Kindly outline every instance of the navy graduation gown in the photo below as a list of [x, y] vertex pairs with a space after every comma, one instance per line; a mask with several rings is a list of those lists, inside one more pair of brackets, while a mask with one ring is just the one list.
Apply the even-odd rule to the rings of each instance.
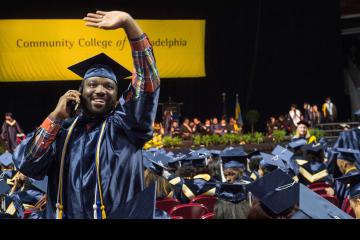
[[[152, 123], [155, 118], [160, 88], [158, 88], [152, 93], [144, 93], [138, 98], [125, 102], [123, 97], [115, 110], [106, 117], [106, 126], [102, 140], [100, 155], [100, 172], [104, 203], [107, 216], [114, 212], [117, 208], [143, 190], [143, 176], [142, 149], [143, 144], [152, 138]], [[63, 182], [63, 218], [93, 218], [93, 207], [95, 196], [96, 175], [95, 158], [96, 148], [100, 133], [102, 123], [105, 118], [96, 120], [90, 119], [80, 113], [79, 119], [72, 133], [65, 158]], [[17, 168], [27, 176], [37, 179], [41, 179], [48, 175], [47, 208], [47, 218], [55, 218], [61, 154], [65, 139], [73, 119], [64, 122], [55, 140], [43, 155], [36, 159], [26, 156], [27, 149], [31, 144], [35, 133], [29, 134], [17, 149], [14, 155], [14, 161]], [[85, 125], [90, 122], [96, 124], [88, 131]]]

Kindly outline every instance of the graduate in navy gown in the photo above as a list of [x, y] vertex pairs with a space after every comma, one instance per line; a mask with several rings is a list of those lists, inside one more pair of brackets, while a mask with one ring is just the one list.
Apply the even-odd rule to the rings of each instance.
[[[99, 28], [107, 30], [123, 28], [129, 40], [132, 51], [134, 70], [129, 88], [122, 95], [117, 83], [122, 79], [132, 74], [105, 54], [100, 54], [68, 68], [84, 79], [79, 90], [70, 90], [60, 97], [58, 104], [55, 109], [36, 130], [25, 139], [14, 154], [14, 161], [18, 169], [27, 176], [37, 179], [41, 179], [48, 175], [47, 204], [47, 218], [111, 218], [113, 213], [131, 199], [144, 188], [143, 177], [142, 147], [152, 136], [152, 124], [154, 120], [158, 103], [160, 81], [151, 44], [147, 36], [129, 14], [120, 11], [88, 13], [84, 19], [87, 26]], [[81, 107], [73, 118], [71, 115], [72, 106], [80, 103]]]

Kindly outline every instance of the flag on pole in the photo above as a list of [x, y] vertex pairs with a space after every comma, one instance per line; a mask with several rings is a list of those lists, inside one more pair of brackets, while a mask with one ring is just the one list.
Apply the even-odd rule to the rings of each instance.
[[237, 122], [239, 125], [243, 125], [243, 120], [241, 114], [241, 110], [239, 101], [238, 96], [240, 95], [236, 94], [236, 98], [235, 113], [235, 118]]

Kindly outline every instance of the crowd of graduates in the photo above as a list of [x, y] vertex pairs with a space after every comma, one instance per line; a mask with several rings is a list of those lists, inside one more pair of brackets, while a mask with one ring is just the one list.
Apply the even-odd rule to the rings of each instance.
[[[208, 206], [213, 218], [218, 219], [256, 219], [295, 218], [315, 219], [320, 218], [346, 218], [359, 217], [360, 179], [357, 165], [360, 152], [353, 148], [344, 148], [339, 146], [354, 133], [360, 134], [358, 129], [344, 133], [339, 139], [335, 148], [328, 146], [326, 142], [310, 143], [304, 138], [295, 139], [285, 146], [277, 146], [270, 154], [256, 151], [246, 153], [241, 147], [227, 148], [222, 151], [202, 149], [174, 154], [175, 153], [156, 150], [150, 150], [145, 153], [146, 168], [147, 176], [151, 176], [152, 181], [158, 181], [158, 193], [157, 198], [161, 203], [165, 199], [174, 198], [184, 206], [200, 196], [212, 196], [216, 201], [213, 207]], [[176, 219], [176, 208], [162, 214]]]
[[[287, 144], [276, 146], [271, 153], [260, 152], [255, 149], [250, 152], [245, 152], [241, 146], [229, 147], [222, 150], [214, 150], [202, 148], [196, 150], [188, 149], [179, 149], [173, 152], [155, 148], [143, 150], [144, 180], [144, 185], [146, 189], [153, 187], [153, 193], [145, 190], [132, 206], [140, 211], [136, 218], [178, 219], [189, 218], [218, 219], [297, 219], [338, 218], [342, 219], [353, 218], [360, 218], [360, 174], [359, 170], [360, 158], [359, 146], [360, 128], [355, 128], [341, 133], [335, 144], [330, 144], [324, 139], [316, 140], [306, 132], [306, 123], [300, 122], [297, 136]], [[1, 167], [0, 184], [1, 207], [0, 218], [15, 218], [40, 219], [45, 218], [47, 183], [47, 179], [37, 180], [27, 177], [17, 170], [13, 163], [11, 153], [6, 152], [0, 156]], [[153, 194], [156, 202], [148, 201], [149, 195]], [[139, 198], [143, 204], [139, 208]], [[154, 213], [144, 216], [145, 212]], [[128, 215], [122, 215], [126, 218], [132, 218]], [[305, 132], [300, 130], [304, 125]]]

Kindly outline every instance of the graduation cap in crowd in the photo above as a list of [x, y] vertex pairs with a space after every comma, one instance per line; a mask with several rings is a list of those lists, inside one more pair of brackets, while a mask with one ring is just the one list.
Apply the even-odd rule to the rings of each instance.
[[132, 73], [117, 62], [108, 56], [104, 52], [97, 55], [89, 58], [83, 61], [73, 65], [67, 68], [82, 78], [85, 79], [92, 77], [102, 77], [110, 79], [118, 83], [120, 80], [132, 75]]
[[247, 191], [251, 193], [257, 199], [274, 215], [278, 215], [294, 206], [298, 203], [299, 189], [299, 184], [283, 171], [279, 169], [277, 169], [252, 183], [248, 184], [246, 187]]
[[45, 176], [44, 179], [40, 180], [32, 179], [34, 178], [29, 178], [29, 180], [32, 186], [33, 186], [37, 189], [43, 192], [43, 193], [47, 193], [48, 180], [48, 176]]
[[285, 164], [285, 168], [288, 172], [288, 170], [292, 170], [292, 174], [296, 176], [299, 172], [299, 168], [294, 158], [293, 159], [294, 154], [293, 152], [279, 145], [278, 144], [272, 152], [273, 156], [277, 156], [282, 159]]
[[4, 166], [5, 167], [11, 167], [9, 166], [14, 165], [13, 162], [12, 158], [12, 154], [7, 151], [1, 155], [0, 156], [0, 165]]
[[156, 182], [139, 193], [132, 199], [121, 206], [108, 217], [111, 219], [155, 219], [156, 193]]
[[188, 156], [185, 154], [181, 153], [177, 153], [176, 155], [175, 153], [173, 157], [172, 155], [172, 157], [168, 162], [168, 167], [174, 169], [176, 169], [180, 167], [181, 165], [181, 161], [185, 159]]
[[220, 156], [221, 152], [222, 151], [218, 150], [212, 149], [211, 151], [210, 149], [210, 153], [213, 158], [218, 158]]
[[335, 179], [345, 184], [349, 184], [349, 195], [350, 199], [360, 197], [360, 172], [358, 171], [352, 171], [354, 172], [349, 172], [347, 176], [343, 176], [339, 178], [337, 178]]
[[352, 217], [347, 214], [340, 209], [329, 201], [319, 195], [304, 185], [300, 183], [300, 188], [298, 199], [299, 197], [298, 204], [299, 209], [290, 219], [352, 219]]
[[5, 197], [6, 213], [10, 215], [16, 216], [16, 218], [21, 219], [25, 218], [24, 217], [24, 210], [23, 203], [21, 200], [19, 195], [15, 193], [15, 194], [10, 195]]
[[283, 147], [279, 145], [278, 144], [272, 152], [273, 155], [275, 156], [279, 156], [283, 161], [288, 162], [289, 162], [292, 157], [293, 157], [294, 153]]
[[200, 154], [196, 152], [192, 152], [194, 153], [187, 154], [185, 158], [184, 156], [183, 159], [181, 161], [181, 165], [184, 166], [204, 167], [207, 166], [208, 160], [207, 162], [208, 158], [206, 155]]
[[156, 174], [161, 176], [164, 169], [168, 170], [167, 164], [172, 158], [162, 153], [155, 154], [148, 152], [143, 152], [143, 156], [144, 156], [143, 160], [144, 160], [144, 167], [152, 171]]
[[224, 170], [230, 168], [242, 168], [246, 169], [248, 160], [247, 161], [248, 155], [243, 149], [244, 148], [232, 148], [230, 149], [226, 149], [223, 151], [222, 151], [220, 155], [222, 162]]
[[308, 126], [306, 127], [309, 128], [310, 126], [311, 125], [307, 122], [302, 120], [298, 122], [297, 125], [297, 126], [302, 125]]
[[304, 145], [308, 143], [307, 142], [305, 139], [301, 138], [299, 139], [297, 139], [290, 142], [287, 146], [289, 148], [294, 150], [295, 151], [299, 149]]
[[147, 152], [153, 153], [166, 152], [162, 149], [159, 149], [154, 147], [153, 148], [149, 148], [149, 149], [145, 151]]
[[246, 186], [245, 184], [238, 184], [222, 183], [218, 183], [216, 187], [216, 191], [215, 193], [216, 197], [225, 201], [231, 202], [234, 203], [238, 203], [242, 201], [247, 199], [247, 195]]
[[211, 154], [210, 150], [209, 150], [205, 148], [200, 148], [200, 149], [193, 151], [199, 154], [206, 155], [204, 156], [210, 157], [211, 155]]
[[334, 151], [339, 154], [337, 154], [337, 159], [345, 160], [351, 162], [357, 162], [360, 156], [360, 151], [355, 149], [347, 148], [335, 148]]
[[265, 153], [261, 153], [262, 159], [260, 162], [260, 165], [261, 167], [266, 169], [270, 172], [275, 170], [279, 168], [280, 169], [284, 170], [286, 169], [286, 165], [278, 155], [274, 156], [275, 155]]
[[11, 189], [11, 188], [7, 183], [7, 178], [2, 178], [0, 181], [0, 196], [4, 194], [6, 195]]
[[170, 151], [166, 153], [165, 151], [165, 153], [167, 156], [172, 157], [175, 155], [173, 152]]
[[323, 144], [319, 143], [313, 143], [311, 144], [306, 144], [301, 147], [302, 151], [305, 153], [310, 153], [315, 155], [319, 155], [323, 153], [324, 152], [324, 148]]

